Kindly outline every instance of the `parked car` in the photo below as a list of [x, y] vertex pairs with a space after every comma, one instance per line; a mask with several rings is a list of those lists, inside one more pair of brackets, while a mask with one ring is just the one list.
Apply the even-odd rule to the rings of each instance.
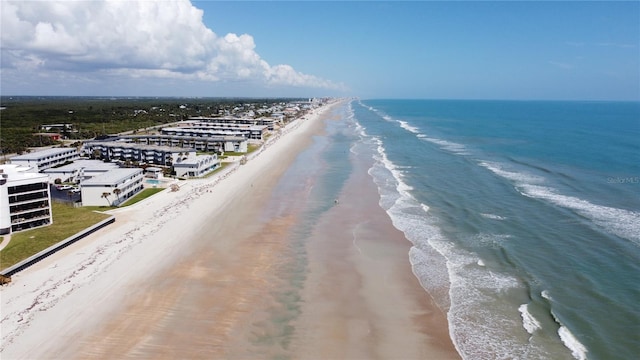
[[67, 185], [60, 185], [56, 186], [56, 189], [61, 191], [70, 190], [74, 188], [73, 186]]
[[75, 193], [80, 193], [81, 191], [81, 189], [79, 188], [74, 188], [70, 190], [70, 192]]

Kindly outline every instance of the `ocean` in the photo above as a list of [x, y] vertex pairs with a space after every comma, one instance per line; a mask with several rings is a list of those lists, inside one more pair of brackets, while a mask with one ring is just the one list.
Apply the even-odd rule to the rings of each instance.
[[379, 189], [381, 206], [413, 245], [407, 257], [417, 278], [447, 314], [451, 337], [462, 358], [469, 359], [631, 359], [640, 355], [640, 202], [640, 102], [369, 100], [350, 101], [345, 116], [358, 135], [352, 138], [351, 151], [371, 151], [376, 161], [369, 172]]

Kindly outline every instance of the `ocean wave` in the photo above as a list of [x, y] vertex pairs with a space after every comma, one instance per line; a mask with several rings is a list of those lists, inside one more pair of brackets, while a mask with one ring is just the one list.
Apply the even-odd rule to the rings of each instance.
[[506, 217], [501, 216], [494, 214], [484, 213], [479, 214], [484, 217], [489, 219], [503, 221], [501, 220], [506, 220]]
[[376, 162], [370, 172], [379, 188], [381, 196], [380, 204], [388, 213], [394, 226], [405, 234], [406, 238], [414, 244], [409, 253], [412, 270], [422, 285], [440, 308], [447, 312], [451, 338], [456, 348], [463, 358], [468, 359], [480, 358], [487, 353], [498, 354], [497, 358], [509, 358], [515, 349], [521, 354], [531, 350], [528, 343], [524, 343], [513, 336], [513, 327], [519, 326], [513, 318], [517, 313], [507, 313], [493, 308], [496, 294], [522, 288], [522, 284], [514, 276], [496, 271], [485, 266], [481, 259], [475, 254], [462, 249], [445, 236], [437, 225], [438, 221], [429, 215], [429, 206], [415, 199], [410, 192], [411, 187], [404, 182], [402, 172], [397, 165], [388, 159], [382, 142], [379, 142]]
[[620, 237], [630, 240], [640, 246], [640, 213], [622, 209], [593, 204], [588, 201], [574, 197], [558, 194], [555, 189], [545, 186], [524, 184], [520, 186], [521, 194], [533, 198], [545, 200], [556, 205], [573, 210], [582, 215], [590, 219], [598, 226]]
[[545, 178], [531, 174], [525, 172], [521, 172], [505, 170], [501, 164], [494, 162], [484, 161], [480, 161], [479, 165], [486, 168], [497, 175], [517, 183], [518, 184], [526, 184], [524, 183], [534, 184], [545, 183]]
[[436, 138], [429, 137], [421, 134], [423, 136], [418, 136], [420, 139], [437, 145], [441, 148], [452, 153], [460, 155], [468, 155], [470, 154], [467, 147], [461, 144], [449, 141]]
[[539, 321], [529, 312], [528, 308], [528, 304], [522, 304], [518, 309], [521, 315], [523, 323], [523, 326], [529, 334], [533, 334], [536, 330], [541, 329], [541, 325]]
[[571, 196], [561, 194], [555, 189], [549, 186], [545, 186], [545, 178], [522, 171], [505, 170], [500, 163], [482, 161], [478, 163], [496, 174], [513, 182], [520, 193], [524, 196], [546, 201], [555, 205], [572, 210], [589, 219], [599, 227], [618, 236], [633, 241], [636, 245], [640, 245], [640, 213], [623, 209], [594, 204], [586, 200]]
[[[532, 345], [524, 335], [518, 311], [501, 299], [510, 297], [512, 293], [525, 291], [525, 287], [517, 277], [486, 265], [478, 255], [459, 246], [445, 235], [439, 226], [440, 222], [430, 211], [430, 207], [413, 196], [413, 189], [406, 181], [406, 169], [390, 160], [382, 138], [372, 136], [365, 141], [370, 141], [374, 155], [374, 163], [369, 172], [377, 186], [380, 197], [379, 205], [386, 211], [395, 227], [404, 233], [406, 238], [413, 244], [408, 254], [413, 273], [441, 310], [446, 312], [449, 325], [450, 336], [459, 354], [465, 359], [508, 359], [516, 357], [535, 358], [549, 358], [544, 348]], [[506, 240], [508, 235], [489, 235], [492, 243]], [[456, 145], [442, 142], [439, 145]], [[458, 146], [457, 151], [463, 150]]]
[[403, 129], [404, 129], [415, 134], [420, 134], [420, 129], [419, 129], [416, 127], [411, 125], [407, 122], [402, 120], [397, 120], [397, 121]]
[[564, 326], [560, 326], [558, 330], [558, 334], [564, 344], [571, 352], [573, 357], [578, 360], [587, 360], [587, 350], [583, 344], [573, 335], [568, 328]]

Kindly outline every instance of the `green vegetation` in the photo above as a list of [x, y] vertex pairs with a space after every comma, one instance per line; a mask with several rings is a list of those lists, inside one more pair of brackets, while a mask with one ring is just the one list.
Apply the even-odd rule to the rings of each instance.
[[247, 154], [248, 154], [252, 153], [257, 150], [263, 145], [261, 144], [250, 144], [248, 145]]
[[219, 167], [218, 167], [214, 170], [210, 172], [201, 178], [207, 178], [212, 176], [216, 174], [226, 167], [230, 165], [232, 163], [225, 163], [221, 162]]
[[72, 128], [62, 130], [60, 134], [69, 139], [85, 139], [107, 134], [112, 134], [143, 129], [185, 119], [191, 116], [212, 116], [237, 108], [242, 108], [244, 104], [249, 103], [259, 106], [269, 106], [275, 103], [296, 99], [251, 99], [229, 98], [111, 98], [89, 97], [49, 97], [1, 96], [0, 105], [6, 109], [1, 110], [2, 124], [0, 131], [0, 153], [25, 153], [26, 148], [57, 144], [46, 136], [38, 136], [33, 134], [45, 132], [40, 126], [46, 124], [71, 124]]
[[254, 152], [259, 149], [263, 145], [261, 144], [248, 144], [246, 153], [240, 152], [236, 152], [226, 151], [223, 156], [219, 156], [220, 159], [224, 159], [228, 157], [229, 156], [242, 156], [250, 154]]
[[[46, 227], [14, 233], [8, 246], [0, 251], [0, 269], [4, 269], [17, 263], [22, 260], [27, 258], [109, 217], [109, 215], [96, 212], [97, 211], [105, 211], [117, 208], [115, 207], [100, 206], [82, 207], [75, 208], [64, 203], [52, 202], [53, 224]], [[164, 190], [161, 188], [149, 188], [143, 190], [124, 204], [123, 206], [127, 206], [132, 205]]]
[[75, 208], [62, 203], [52, 202], [53, 224], [49, 226], [21, 232], [13, 234], [10, 242], [7, 247], [0, 251], [0, 268], [6, 268], [15, 264], [67, 238], [72, 235], [97, 223], [109, 217], [109, 215], [95, 212], [91, 209], [87, 208]]
[[164, 190], [166, 190], [163, 188], [146, 188], [137, 194], [122, 205], [122, 207], [124, 207], [132, 205], [145, 199], [151, 196]]

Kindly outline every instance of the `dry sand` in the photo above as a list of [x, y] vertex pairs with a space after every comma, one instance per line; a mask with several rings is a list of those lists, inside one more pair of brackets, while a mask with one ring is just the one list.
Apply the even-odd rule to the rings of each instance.
[[[338, 204], [321, 218], [303, 250], [286, 241], [298, 222], [298, 201], [312, 184], [286, 187], [285, 192], [272, 195], [274, 188], [300, 152], [312, 143], [312, 135], [322, 133], [324, 119], [333, 109], [326, 107], [284, 131], [284, 135], [274, 140], [245, 165], [232, 167], [215, 178], [183, 182], [180, 192], [164, 192], [133, 206], [115, 211], [116, 223], [13, 277], [15, 282], [0, 291], [1, 358], [243, 358], [388, 358], [441, 359], [458, 357], [448, 337], [446, 318], [432, 303], [411, 272], [408, 260], [409, 243], [392, 225], [387, 215], [377, 205], [377, 190], [362, 167], [348, 181]], [[298, 280], [295, 259], [304, 250], [308, 263]]]

